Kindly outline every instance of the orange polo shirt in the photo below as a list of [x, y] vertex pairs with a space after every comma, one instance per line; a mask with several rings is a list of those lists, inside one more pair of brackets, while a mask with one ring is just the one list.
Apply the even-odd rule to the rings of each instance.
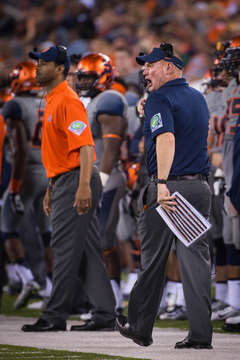
[[[85, 145], [90, 145], [94, 146], [92, 135], [88, 120], [86, 109], [76, 93], [69, 87], [66, 80], [65, 80], [52, 90], [46, 99], [46, 105], [43, 120], [42, 147], [42, 160], [48, 177], [52, 177], [69, 171], [79, 166], [80, 163], [79, 148]], [[96, 160], [95, 151], [94, 153], [94, 161]]]

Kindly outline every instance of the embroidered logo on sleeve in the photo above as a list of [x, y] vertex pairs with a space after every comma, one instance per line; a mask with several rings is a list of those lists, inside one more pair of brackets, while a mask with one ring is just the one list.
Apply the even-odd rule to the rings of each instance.
[[151, 122], [151, 131], [153, 132], [157, 130], [159, 128], [163, 126], [162, 117], [161, 119], [161, 114], [159, 113], [157, 114], [156, 114], [152, 117]]
[[68, 127], [69, 130], [79, 136], [80, 136], [87, 126], [85, 123], [79, 120], [75, 121]]

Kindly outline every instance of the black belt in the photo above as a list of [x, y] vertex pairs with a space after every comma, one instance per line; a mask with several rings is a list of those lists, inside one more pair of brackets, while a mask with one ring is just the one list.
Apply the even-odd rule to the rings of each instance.
[[[177, 181], [184, 180], [208, 180], [207, 176], [199, 173], [200, 174], [195, 174], [177, 175], [169, 175], [167, 181], [171, 181], [173, 180]], [[152, 174], [150, 177], [150, 181], [153, 182], [155, 182], [157, 178], [157, 176], [156, 174]]]
[[[65, 173], [63, 173], [59, 174], [54, 177], [49, 178], [49, 183], [53, 186], [58, 179], [63, 175], [67, 173], [66, 171]], [[70, 171], [78, 169], [80, 169], [80, 167], [77, 167], [71, 170]]]
[[57, 175], [54, 177], [49, 178], [49, 183], [53, 186], [55, 183], [63, 174], [58, 174], [60, 175]]

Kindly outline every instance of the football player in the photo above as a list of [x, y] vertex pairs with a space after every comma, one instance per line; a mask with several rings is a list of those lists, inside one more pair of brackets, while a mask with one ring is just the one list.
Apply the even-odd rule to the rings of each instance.
[[[240, 90], [238, 76], [238, 70], [240, 62], [239, 58], [240, 50], [240, 35], [232, 39], [226, 49], [224, 58], [220, 60], [221, 64], [232, 78], [228, 85], [222, 93], [222, 99], [223, 103], [226, 107], [225, 116], [226, 117], [222, 151], [222, 167], [225, 175], [226, 191], [230, 190], [233, 170], [233, 154], [234, 140], [237, 120], [240, 114]], [[240, 305], [239, 301], [240, 297], [240, 229], [239, 214], [234, 213], [229, 197], [225, 196], [225, 200], [224, 204], [230, 223], [229, 240], [226, 244], [228, 275], [228, 295], [225, 306], [212, 314], [212, 319], [217, 320], [226, 319], [240, 314]]]
[[126, 179], [120, 161], [120, 153], [121, 145], [126, 134], [127, 118], [127, 102], [124, 96], [120, 92], [110, 89], [114, 79], [114, 69], [112, 61], [108, 56], [100, 53], [92, 53], [83, 57], [78, 64], [78, 74], [77, 91], [80, 96], [87, 98], [91, 100], [87, 105], [85, 104], [93, 136], [97, 158], [96, 164], [98, 165], [103, 188], [101, 207], [99, 211], [99, 223], [102, 246], [103, 251], [108, 273], [116, 300], [116, 311], [120, 314], [125, 306], [120, 288], [121, 268], [121, 264], [119, 250], [117, 246], [116, 235], [116, 228], [118, 223], [119, 213], [119, 201], [124, 196], [126, 183]]
[[[33, 211], [37, 226], [37, 232], [39, 232], [45, 247], [45, 251], [48, 267], [47, 272], [51, 271], [52, 264], [50, 247], [51, 229], [50, 221], [44, 213], [42, 204], [47, 184], [47, 180], [45, 172], [41, 159], [41, 130], [44, 105], [42, 87], [35, 81], [35, 64], [31, 61], [25, 61], [17, 64], [10, 75], [11, 89], [13, 94], [15, 95], [13, 99], [4, 104], [2, 111], [7, 127], [7, 132], [10, 144], [12, 156], [12, 169], [10, 183], [3, 196], [3, 202], [1, 218], [1, 226], [2, 236], [5, 242], [5, 247], [9, 260], [14, 264], [22, 283], [22, 290], [14, 304], [14, 308], [18, 309], [26, 305], [31, 296], [40, 290], [40, 285], [35, 280], [29, 265], [24, 246], [20, 238], [20, 228], [23, 223], [27, 224], [26, 217]], [[45, 295], [49, 297], [51, 289], [51, 282], [47, 281], [42, 287], [47, 287]], [[28, 229], [25, 228], [25, 235], [27, 235], [31, 228], [31, 222]]]

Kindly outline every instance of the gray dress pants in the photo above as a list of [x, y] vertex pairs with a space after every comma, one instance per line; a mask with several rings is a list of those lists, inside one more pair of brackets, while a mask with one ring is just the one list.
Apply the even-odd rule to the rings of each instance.
[[64, 325], [71, 312], [73, 299], [75, 294], [78, 275], [91, 303], [95, 308], [92, 320], [99, 324], [108, 325], [114, 325], [115, 315], [115, 300], [102, 256], [98, 227], [98, 223], [95, 210], [98, 203], [101, 192], [101, 182], [97, 168], [94, 167], [91, 179], [92, 201], [92, 207], [87, 214], [82, 215], [78, 215], [76, 208], [73, 207], [75, 196], [79, 181], [79, 169], [73, 170], [65, 174], [61, 175], [54, 185], [52, 201], [52, 222], [53, 230], [51, 244], [54, 265], [53, 270], [53, 286], [51, 295], [48, 303], [46, 312], [42, 318], [56, 325]]
[[[141, 191], [138, 203], [140, 214], [138, 222], [138, 227], [141, 244], [141, 264], [137, 282], [135, 284], [130, 295], [128, 313], [128, 321], [134, 332], [142, 336], [149, 337], [151, 336], [155, 319], [164, 288], [166, 268], [169, 254], [174, 238], [176, 242], [176, 251], [180, 265], [183, 287], [189, 322], [189, 338], [194, 341], [203, 342], [211, 342], [212, 338], [211, 311], [211, 263], [208, 243], [205, 235], [200, 238], [188, 248], [179, 240], [178, 241], [155, 209], [158, 205], [157, 200], [157, 187], [154, 182], [150, 182]], [[211, 202], [211, 191], [207, 182], [200, 180], [181, 180], [177, 181], [168, 181], [167, 186], [171, 194], [176, 190], [189, 201], [205, 218], [209, 218]], [[143, 212], [144, 204], [146, 207]]]

